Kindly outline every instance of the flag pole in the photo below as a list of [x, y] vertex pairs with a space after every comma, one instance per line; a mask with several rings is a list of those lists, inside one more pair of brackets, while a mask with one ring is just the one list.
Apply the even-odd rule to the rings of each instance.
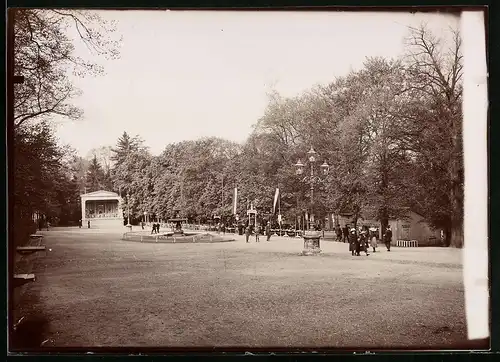
[[282, 236], [281, 217], [280, 201], [281, 199], [281, 192], [280, 190], [278, 197], [278, 205], [279, 219], [280, 217], [279, 224], [280, 236]]

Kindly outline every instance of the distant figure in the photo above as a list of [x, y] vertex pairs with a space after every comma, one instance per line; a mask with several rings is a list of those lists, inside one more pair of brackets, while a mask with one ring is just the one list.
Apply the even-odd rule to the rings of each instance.
[[221, 228], [222, 228], [223, 235], [225, 235], [226, 231], [226, 227], [225, 223], [223, 223]]
[[46, 226], [46, 230], [49, 231], [50, 224], [51, 223], [47, 221]]
[[152, 225], [152, 229], [151, 234], [156, 233], [156, 223], [153, 222]]
[[343, 240], [344, 244], [345, 242], [349, 242], [350, 238], [349, 240], [349, 228], [347, 224], [346, 224], [343, 229], [342, 232], [343, 230]]
[[79, 222], [79, 227], [81, 230], [82, 226], [82, 219], [80, 219]]
[[387, 249], [387, 251], [390, 251], [390, 249], [392, 238], [392, 231], [390, 225], [388, 225], [385, 233], [384, 236], [385, 245]]
[[144, 229], [144, 221], [141, 221], [141, 225], [143, 231]]
[[356, 231], [353, 227], [350, 231], [349, 238], [349, 251], [351, 251], [352, 256], [354, 256], [356, 252], [357, 255], [357, 242], [358, 244], [357, 238]]
[[256, 242], [260, 242], [260, 238], [259, 240], [261, 228], [259, 224], [258, 226], [256, 226], [255, 230], [255, 234]]
[[90, 220], [89, 219], [88, 221], [87, 225], [88, 223], [88, 227], [90, 230], [91, 224]]
[[156, 224], [156, 228], [158, 234], [160, 231], [160, 223], [158, 222]]
[[335, 231], [336, 232], [337, 242], [342, 242], [342, 230], [339, 224], [337, 224]]
[[377, 229], [375, 228], [370, 228], [370, 244], [372, 248], [374, 253], [376, 252], [377, 244]]
[[266, 233], [267, 241], [270, 241], [271, 233], [271, 228], [269, 220], [266, 225], [265, 232]]
[[[362, 230], [360, 234], [359, 243], [359, 251], [363, 251], [365, 252], [367, 256], [371, 254], [368, 253], [368, 234], [366, 230]], [[359, 255], [359, 252], [358, 253]]]
[[250, 226], [247, 226], [245, 229], [246, 243], [249, 243], [249, 239], [250, 233], [251, 231]]

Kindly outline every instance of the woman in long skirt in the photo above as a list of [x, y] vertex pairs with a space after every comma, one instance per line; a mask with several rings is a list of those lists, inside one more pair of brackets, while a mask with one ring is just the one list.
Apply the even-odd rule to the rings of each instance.
[[375, 251], [376, 253], [377, 243], [377, 229], [375, 228], [370, 228], [370, 245], [372, 248], [374, 253]]

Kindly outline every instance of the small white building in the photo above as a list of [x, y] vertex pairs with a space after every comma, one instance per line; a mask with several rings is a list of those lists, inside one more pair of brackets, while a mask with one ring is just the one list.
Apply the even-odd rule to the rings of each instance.
[[97, 191], [80, 195], [81, 199], [82, 224], [83, 228], [88, 226], [88, 221], [90, 221], [92, 227], [99, 228], [118, 227], [123, 226], [122, 198], [117, 193], [103, 190]]

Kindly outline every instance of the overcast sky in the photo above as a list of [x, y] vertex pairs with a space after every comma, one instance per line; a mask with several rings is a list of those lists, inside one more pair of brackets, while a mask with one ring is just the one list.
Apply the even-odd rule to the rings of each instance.
[[[408, 33], [408, 26], [417, 26], [425, 21], [437, 36], [448, 30], [450, 26], [457, 28], [459, 19], [453, 16], [437, 14], [318, 12], [227, 12], [152, 11], [100, 11], [105, 18], [118, 20], [118, 30], [123, 37], [120, 60], [97, 61], [105, 66], [106, 76], [77, 79], [76, 84], [84, 93], [74, 102], [86, 112], [80, 121], [57, 120], [57, 131], [61, 142], [71, 144], [84, 157], [93, 148], [115, 144], [119, 136], [125, 131], [132, 135], [138, 134], [143, 138], [153, 154], [159, 154], [168, 143], [208, 136], [217, 136], [243, 143], [251, 130], [251, 126], [263, 115], [267, 102], [266, 92], [273, 89], [286, 96], [294, 96], [319, 83], [327, 83], [335, 77], [347, 74], [350, 69], [359, 69], [367, 56], [396, 57], [404, 53], [403, 40]], [[76, 50], [81, 56], [90, 57], [84, 44], [76, 43]]]

